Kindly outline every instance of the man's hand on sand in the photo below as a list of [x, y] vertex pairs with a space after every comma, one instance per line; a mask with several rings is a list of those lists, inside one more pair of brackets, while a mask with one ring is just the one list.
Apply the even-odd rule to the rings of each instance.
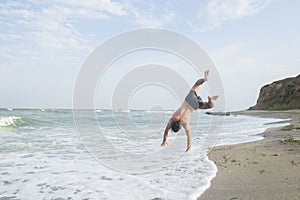
[[166, 142], [161, 142], [163, 143], [159, 146], [164, 147], [169, 144], [165, 141]]
[[192, 150], [190, 149], [192, 148], [188, 147], [185, 152], [190, 152]]

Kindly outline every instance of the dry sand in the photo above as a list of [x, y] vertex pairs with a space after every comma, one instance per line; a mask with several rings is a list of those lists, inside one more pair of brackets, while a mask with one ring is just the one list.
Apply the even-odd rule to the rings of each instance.
[[265, 111], [247, 111], [239, 112], [238, 114], [287, 119], [291, 119], [290, 123], [294, 126], [287, 127], [285, 131], [283, 128], [274, 128], [266, 130], [262, 135], [266, 138], [260, 141], [241, 144], [228, 146], [215, 147], [209, 154], [209, 158], [215, 162], [218, 168], [217, 177], [213, 179], [211, 187], [204, 192], [197, 200], [216, 200], [251, 199], [260, 200], [277, 199], [300, 200], [300, 144], [294, 141], [287, 141], [287, 137], [300, 138], [300, 110], [294, 110], [292, 111], [279, 111], [275, 112]]

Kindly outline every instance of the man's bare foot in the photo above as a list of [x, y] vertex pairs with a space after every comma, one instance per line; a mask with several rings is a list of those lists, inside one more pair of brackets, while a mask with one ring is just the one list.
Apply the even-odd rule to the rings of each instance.
[[187, 148], [185, 152], [190, 152], [191, 150], [190, 146], [189, 148]]
[[209, 72], [209, 70], [207, 70], [205, 71], [204, 80], [207, 81], [208, 80]]
[[217, 100], [219, 96], [218, 95], [216, 96], [208, 96], [208, 99], [211, 100]]

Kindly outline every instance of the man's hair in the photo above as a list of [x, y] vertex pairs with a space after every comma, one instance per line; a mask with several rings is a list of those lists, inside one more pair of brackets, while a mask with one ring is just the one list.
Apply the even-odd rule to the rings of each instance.
[[180, 122], [180, 120], [172, 122], [171, 127], [172, 131], [174, 132], [178, 132], [179, 131], [181, 127]]

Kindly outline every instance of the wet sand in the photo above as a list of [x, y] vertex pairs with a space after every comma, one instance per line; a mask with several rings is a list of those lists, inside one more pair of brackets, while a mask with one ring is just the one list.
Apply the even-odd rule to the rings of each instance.
[[[294, 110], [292, 111], [246, 111], [235, 113], [237, 114], [286, 119], [292, 119], [288, 121], [292, 126], [268, 129], [262, 134], [265, 138], [264, 140], [235, 145], [215, 147], [209, 154], [209, 159], [215, 162], [218, 168], [217, 176], [213, 180], [210, 188], [205, 191], [197, 200], [220, 200], [224, 199], [228, 200], [239, 199], [259, 199], [263, 200], [274, 199], [286, 199], [293, 200], [300, 199], [300, 110]], [[299, 139], [298, 143], [295, 139]]]

